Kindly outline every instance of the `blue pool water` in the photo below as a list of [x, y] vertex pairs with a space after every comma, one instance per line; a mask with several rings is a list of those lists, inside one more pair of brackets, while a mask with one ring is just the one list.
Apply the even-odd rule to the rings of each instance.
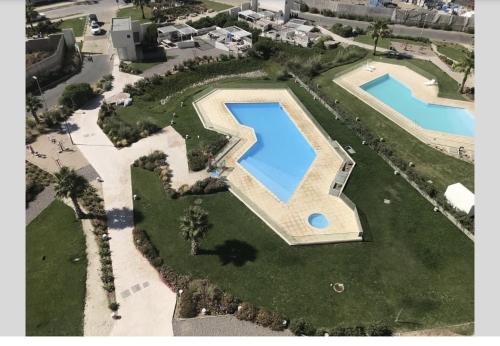
[[225, 103], [229, 110], [240, 124], [253, 128], [257, 137], [257, 141], [238, 161], [241, 165], [263, 184], [281, 201], [287, 203], [317, 155], [314, 150], [279, 103]]
[[426, 103], [414, 97], [409, 88], [388, 74], [387, 74], [362, 85], [361, 88], [415, 123], [426, 129], [464, 136], [474, 136], [474, 116], [465, 109], [461, 108]]
[[313, 227], [321, 229], [327, 227], [329, 224], [329, 222], [325, 215], [318, 213], [313, 213], [308, 217], [308, 221], [310, 225], [314, 226]]

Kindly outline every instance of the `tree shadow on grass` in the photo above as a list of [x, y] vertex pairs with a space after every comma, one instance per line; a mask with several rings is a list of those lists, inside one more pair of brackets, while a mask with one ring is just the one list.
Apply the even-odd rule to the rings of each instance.
[[134, 212], [130, 209], [125, 207], [123, 208], [114, 208], [108, 211], [107, 210], [107, 215], [108, 227], [111, 229], [117, 229], [119, 230], [134, 226]]
[[222, 244], [218, 245], [212, 250], [200, 250], [200, 255], [217, 255], [222, 265], [232, 264], [235, 266], [240, 267], [244, 265], [248, 262], [252, 262], [255, 261], [257, 253], [257, 249], [245, 242], [238, 240], [232, 239], [234, 240], [227, 240]]
[[359, 217], [363, 230], [363, 241], [366, 242], [373, 242], [373, 234], [369, 223], [366, 215], [362, 209], [358, 208], [357, 209]]

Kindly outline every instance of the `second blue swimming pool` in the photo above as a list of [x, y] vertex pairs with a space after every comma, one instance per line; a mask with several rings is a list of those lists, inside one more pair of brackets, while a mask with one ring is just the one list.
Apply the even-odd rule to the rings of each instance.
[[474, 136], [474, 116], [468, 111], [462, 108], [426, 103], [413, 96], [411, 90], [405, 85], [388, 74], [382, 76], [362, 85], [361, 88], [416, 124], [426, 129], [464, 136]]
[[257, 138], [257, 142], [237, 161], [281, 201], [286, 203], [290, 198], [300, 183], [316, 156], [315, 151], [279, 103], [226, 103], [227, 107], [240, 124], [253, 128]]

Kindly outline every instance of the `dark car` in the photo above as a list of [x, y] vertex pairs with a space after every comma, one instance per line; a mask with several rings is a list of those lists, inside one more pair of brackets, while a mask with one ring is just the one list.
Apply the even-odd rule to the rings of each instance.
[[89, 23], [95, 22], [98, 23], [98, 19], [96, 15], [94, 14], [90, 14], [88, 15]]

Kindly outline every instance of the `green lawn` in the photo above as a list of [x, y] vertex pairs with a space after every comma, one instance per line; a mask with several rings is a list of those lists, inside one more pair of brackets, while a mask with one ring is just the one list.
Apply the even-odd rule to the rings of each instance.
[[[374, 41], [372, 37], [368, 34], [362, 34], [364, 35], [359, 35], [354, 38], [355, 41], [358, 42], [367, 44], [372, 45], [374, 44]], [[377, 47], [389, 49], [391, 43], [391, 39], [389, 38], [380, 38], [378, 42], [378, 46]]]
[[468, 51], [465, 47], [462, 46], [457, 44], [445, 43], [436, 43], [437, 48], [438, 52], [444, 55], [453, 60], [458, 61], [462, 60], [462, 59]]
[[143, 19], [142, 14], [140, 7], [132, 6], [133, 7], [122, 8], [117, 11], [117, 17], [131, 17], [132, 20], [138, 20], [141, 22], [149, 22], [152, 15], [151, 12], [151, 8], [147, 6], [144, 6], [144, 9], [145, 19]]
[[212, 9], [217, 12], [220, 11], [234, 7], [235, 6], [232, 6], [214, 1], [206, 0], [199, 0], [204, 4], [205, 4], [208, 9]]
[[[323, 94], [331, 100], [337, 99], [345, 109], [359, 117], [361, 121], [379, 136], [386, 140], [400, 157], [415, 163], [415, 169], [430, 178], [442, 192], [449, 184], [460, 182], [472, 190], [474, 189], [474, 166], [469, 163], [453, 158], [440, 152], [421, 142], [371, 107], [331, 81], [336, 76], [352, 66], [347, 65], [331, 69], [314, 80], [320, 85]], [[442, 71], [430, 62], [415, 59], [405, 60], [396, 60], [370, 56], [372, 59], [405, 65], [420, 73], [434, 76], [438, 81], [440, 88], [440, 96], [458, 98], [457, 83]]]
[[[394, 175], [389, 166], [370, 149], [359, 144], [359, 139], [349, 130], [333, 119], [331, 114], [294, 83], [288, 83], [294, 92], [330, 135], [344, 145], [352, 145], [357, 152], [353, 157], [357, 164], [344, 192], [357, 205], [366, 235], [366, 242], [290, 247], [229, 192], [206, 196], [189, 196], [174, 200], [167, 197], [156, 174], [136, 168], [132, 168], [133, 190], [141, 198], [134, 202], [134, 208], [141, 217], [136, 220], [138, 226], [146, 230], [168, 264], [180, 272], [207, 278], [241, 298], [256, 304], [274, 309], [292, 318], [303, 317], [318, 326], [330, 327], [341, 324], [347, 325], [364, 324], [381, 321], [392, 325], [397, 314], [403, 308], [396, 329], [413, 329], [433, 327], [472, 321], [474, 317], [474, 265], [473, 244], [442, 215], [434, 213], [431, 205], [400, 177]], [[209, 234], [202, 244], [203, 254], [196, 257], [189, 256], [189, 244], [182, 239], [178, 230], [179, 217], [183, 211], [196, 198], [203, 198], [202, 206], [208, 210], [211, 226]], [[332, 281], [346, 284], [346, 291], [341, 295], [334, 294], [329, 286]], [[229, 254], [234, 254], [228, 264], [222, 264]], [[383, 203], [384, 197], [392, 200], [390, 206]]]
[[75, 37], [80, 37], [84, 35], [86, 20], [86, 19], [83, 15], [83, 17], [74, 18], [62, 21], [61, 23], [58, 27], [61, 29], [72, 28], [74, 33]]
[[[87, 265], [85, 240], [80, 221], [76, 220], [74, 211], [62, 202], [57, 199], [26, 227], [26, 335], [48, 336], [57, 335], [72, 336], [83, 335], [83, 325], [86, 284], [86, 273]], [[72, 261], [76, 258], [81, 258], [77, 263]]]
[[131, 67], [137, 69], [141, 71], [141, 73], [152, 67], [153, 67], [166, 61], [165, 59], [165, 61], [161, 61], [143, 62], [133, 62], [129, 64]]

